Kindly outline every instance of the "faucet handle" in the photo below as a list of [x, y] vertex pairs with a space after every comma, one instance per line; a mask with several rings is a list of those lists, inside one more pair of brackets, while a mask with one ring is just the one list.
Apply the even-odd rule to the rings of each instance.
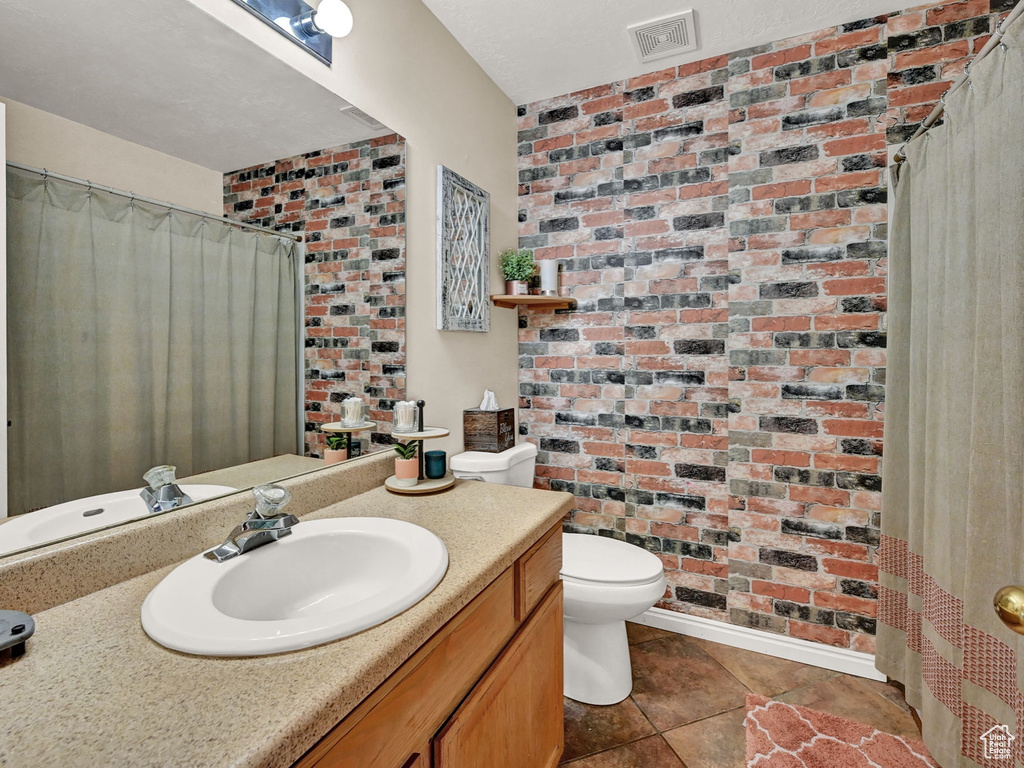
[[275, 484], [266, 484], [253, 487], [252, 492], [257, 501], [257, 505], [254, 514], [262, 518], [276, 517], [282, 514], [281, 510], [287, 505], [291, 498], [291, 493], [281, 485]]
[[165, 486], [174, 484], [176, 481], [175, 477], [176, 467], [171, 465], [161, 465], [152, 468], [143, 475], [144, 480], [148, 486], [156, 490]]

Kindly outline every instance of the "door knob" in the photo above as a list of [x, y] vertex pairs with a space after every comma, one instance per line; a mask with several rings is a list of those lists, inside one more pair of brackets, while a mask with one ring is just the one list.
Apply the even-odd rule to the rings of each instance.
[[1012, 630], [1020, 634], [1024, 634], [1024, 587], [1018, 586], [1006, 586], [998, 591], [994, 597], [993, 602], [996, 613], [1004, 624]]

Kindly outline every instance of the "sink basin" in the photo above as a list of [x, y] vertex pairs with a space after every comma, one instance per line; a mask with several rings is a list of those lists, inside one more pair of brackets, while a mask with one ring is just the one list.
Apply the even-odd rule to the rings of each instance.
[[[75, 500], [20, 515], [0, 525], [0, 555], [78, 535], [109, 526], [147, 516], [151, 512], [140, 496], [141, 488], [98, 495]], [[186, 484], [179, 487], [196, 502], [234, 492], [239, 489], [227, 486], [204, 484]]]
[[447, 550], [440, 538], [420, 526], [397, 520], [378, 518], [341, 518], [300, 522], [291, 535], [219, 564], [198, 554], [172, 571], [148, 594], [141, 611], [143, 628], [152, 639], [171, 649], [191, 654], [213, 656], [258, 656], [306, 648], [351, 635], [384, 622], [419, 602], [438, 584], [448, 568]]

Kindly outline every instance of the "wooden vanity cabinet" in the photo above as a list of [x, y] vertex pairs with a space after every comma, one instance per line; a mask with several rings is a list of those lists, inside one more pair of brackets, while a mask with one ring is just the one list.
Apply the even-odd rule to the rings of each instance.
[[296, 764], [297, 768], [555, 768], [563, 750], [562, 642], [561, 529], [559, 523], [443, 627]]

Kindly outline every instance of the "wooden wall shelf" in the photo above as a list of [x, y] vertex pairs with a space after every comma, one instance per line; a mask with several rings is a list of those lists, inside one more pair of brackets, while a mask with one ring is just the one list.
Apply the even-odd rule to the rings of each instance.
[[491, 295], [490, 299], [496, 306], [504, 308], [514, 308], [518, 306], [524, 306], [529, 308], [548, 309], [575, 309], [577, 300], [571, 298], [556, 296], [518, 295]]

